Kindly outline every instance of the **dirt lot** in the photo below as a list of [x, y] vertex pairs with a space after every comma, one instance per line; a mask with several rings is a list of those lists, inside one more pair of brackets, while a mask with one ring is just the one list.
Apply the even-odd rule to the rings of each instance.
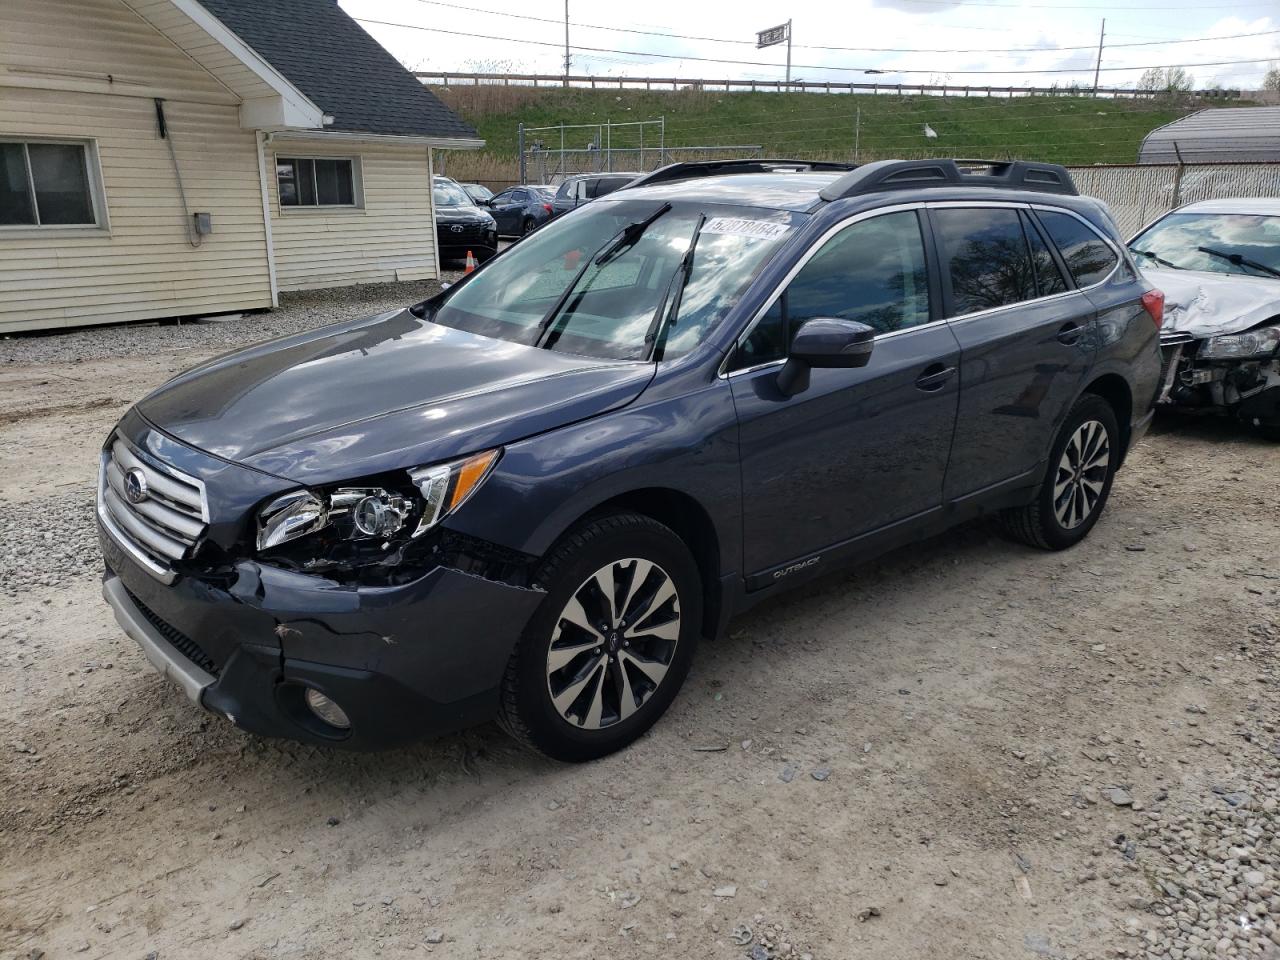
[[[195, 709], [148, 668], [101, 602], [89, 523], [96, 448], [127, 404], [176, 370], [264, 331], [308, 325], [329, 312], [327, 299], [296, 299], [279, 315], [205, 327], [0, 341], [0, 957], [597, 957], [1032, 958], [1037, 957], [1280, 957], [1280, 726], [1280, 523], [1280, 449], [1225, 425], [1165, 423], [1134, 454], [1093, 537], [1067, 554], [1034, 553], [975, 525], [807, 588], [738, 620], [726, 640], [704, 646], [673, 712], [633, 749], [588, 766], [562, 766], [524, 754], [491, 727], [391, 754], [359, 756], [254, 739]], [[408, 295], [385, 290], [340, 308], [376, 310]]]

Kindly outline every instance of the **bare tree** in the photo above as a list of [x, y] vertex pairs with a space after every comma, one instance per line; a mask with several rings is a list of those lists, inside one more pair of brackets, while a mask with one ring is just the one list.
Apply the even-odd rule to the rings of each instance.
[[1169, 92], [1190, 92], [1194, 87], [1194, 76], [1182, 67], [1170, 67], [1165, 72], [1165, 81], [1163, 89]]
[[1152, 67], [1144, 71], [1137, 84], [1138, 90], [1154, 92], [1163, 89], [1164, 83], [1164, 72], [1162, 68], [1156, 67]]

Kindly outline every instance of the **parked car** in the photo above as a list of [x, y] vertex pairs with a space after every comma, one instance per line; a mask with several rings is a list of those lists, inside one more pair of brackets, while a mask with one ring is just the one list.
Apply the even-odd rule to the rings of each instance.
[[493, 198], [494, 192], [486, 186], [476, 183], [460, 183], [460, 185], [476, 205], [483, 205]]
[[495, 219], [489, 212], [477, 206], [458, 183], [442, 176], [436, 176], [433, 181], [433, 194], [437, 242], [441, 259], [462, 259], [471, 251], [479, 262], [484, 262], [497, 252], [498, 234]]
[[641, 173], [612, 173], [589, 174], [570, 177], [561, 182], [556, 191], [552, 206], [552, 216], [558, 216], [594, 199], [604, 196], [626, 185], [642, 175]]
[[1145, 273], [1166, 292], [1166, 323], [1162, 333], [1164, 368], [1158, 404], [1181, 411], [1230, 417], [1257, 427], [1263, 434], [1280, 441], [1280, 199], [1216, 199], [1187, 205], [1165, 215], [1143, 229], [1128, 245]]
[[497, 222], [499, 233], [504, 236], [520, 236], [528, 234], [551, 219], [551, 202], [554, 196], [554, 188], [546, 185], [527, 185], [508, 188], [488, 201], [488, 207]]
[[1096, 524], [1126, 453], [1147, 428], [1159, 375], [1160, 296], [1138, 273], [1098, 203], [1078, 196], [1065, 168], [1014, 161], [969, 174], [951, 161], [886, 161], [848, 168], [755, 160], [673, 165], [551, 224], [438, 295], [407, 309], [319, 328], [216, 358], [165, 383], [125, 414], [104, 445], [97, 511], [106, 597], [123, 628], [193, 701], [249, 731], [353, 748], [384, 747], [497, 716], [511, 734], [553, 757], [580, 762], [625, 746], [652, 725], [677, 695], [701, 637], [720, 634], [731, 617], [786, 587], [991, 512], [1014, 538], [1044, 549], [1077, 545]]

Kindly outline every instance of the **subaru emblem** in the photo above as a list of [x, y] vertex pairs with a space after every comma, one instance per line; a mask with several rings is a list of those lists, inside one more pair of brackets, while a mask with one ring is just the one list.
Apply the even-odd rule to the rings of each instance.
[[146, 477], [142, 469], [132, 468], [126, 472], [124, 479], [124, 488], [126, 497], [131, 504], [138, 504], [148, 499], [149, 491]]

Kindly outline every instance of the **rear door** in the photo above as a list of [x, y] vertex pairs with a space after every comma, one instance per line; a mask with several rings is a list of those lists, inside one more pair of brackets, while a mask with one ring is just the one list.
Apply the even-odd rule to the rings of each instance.
[[947, 501], [1009, 485], [1014, 488], [1034, 479], [1061, 420], [1078, 394], [1096, 351], [1096, 315], [1091, 301], [1074, 286], [1025, 205], [996, 203], [974, 204], [956, 203], [930, 204], [929, 215], [937, 245], [950, 325], [961, 347], [959, 413], [945, 487]]
[[[744, 564], [750, 589], [769, 585], [802, 560], [805, 566], [821, 561], [819, 554], [877, 530], [939, 510], [957, 406], [959, 347], [948, 325], [937, 312], [937, 287], [930, 284], [928, 246], [917, 209], [882, 212], [856, 220], [830, 233], [740, 341], [730, 364], [729, 379], [739, 422], [743, 506]], [[777, 388], [777, 378], [793, 333], [805, 319], [837, 316], [862, 321], [879, 330], [868, 365], [855, 369], [812, 369], [808, 388], [788, 397]]]
[[522, 227], [522, 214], [527, 195], [525, 190], [518, 188], [510, 188], [498, 195], [491, 203], [491, 212], [497, 223], [499, 233], [506, 235], [520, 234]]

